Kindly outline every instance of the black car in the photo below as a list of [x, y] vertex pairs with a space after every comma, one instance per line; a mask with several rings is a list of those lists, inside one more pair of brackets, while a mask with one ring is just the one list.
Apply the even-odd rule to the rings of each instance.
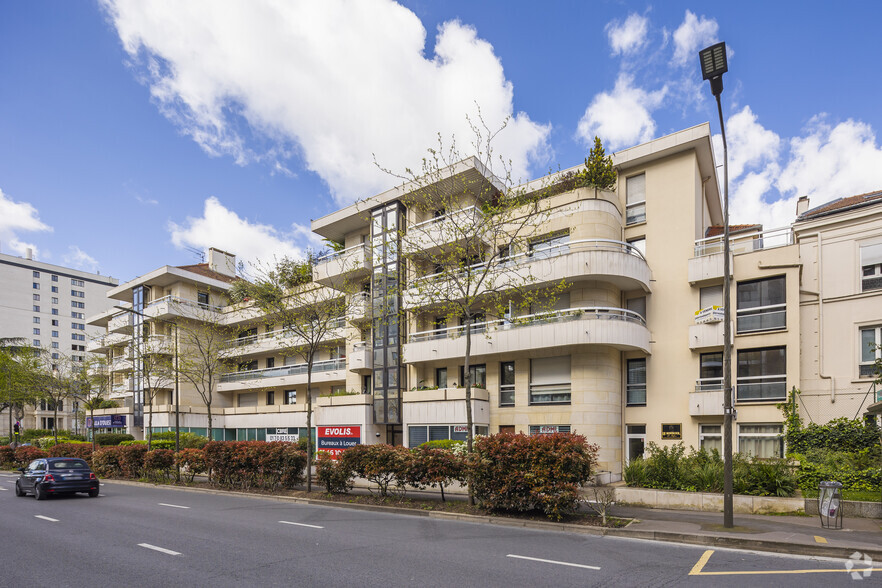
[[77, 458], [52, 457], [32, 461], [27, 468], [19, 468], [21, 474], [15, 485], [15, 496], [24, 496], [29, 492], [33, 494], [37, 500], [42, 500], [53, 494], [85, 492], [91, 497], [97, 497], [99, 493], [99, 481], [88, 465], [84, 460]]

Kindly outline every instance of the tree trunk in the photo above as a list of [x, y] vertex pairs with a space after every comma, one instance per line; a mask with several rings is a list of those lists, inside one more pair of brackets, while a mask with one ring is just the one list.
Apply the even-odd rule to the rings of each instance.
[[207, 412], [208, 420], [208, 437], [209, 441], [213, 441], [213, 419], [211, 409], [211, 403], [206, 403]]
[[312, 448], [311, 435], [312, 415], [311, 382], [312, 369], [314, 358], [313, 353], [310, 352], [307, 359], [307, 388], [306, 392], [307, 408], [307, 453], [306, 476], [307, 492], [311, 494], [312, 481], [311, 477], [312, 461]]
[[94, 454], [96, 447], [95, 431], [94, 418], [94, 406], [92, 405], [90, 409], [91, 423], [91, 432], [92, 450]]
[[[470, 454], [473, 450], [473, 419], [471, 399], [471, 383], [470, 372], [471, 332], [472, 318], [470, 315], [466, 321], [466, 346], [464, 358], [465, 399], [466, 403], [467, 431], [467, 452]], [[468, 485], [469, 501], [470, 506], [475, 504], [472, 483]]]
[[53, 407], [53, 416], [54, 414], [53, 423], [53, 428], [55, 444], [56, 446], [58, 443], [58, 402], [56, 401]]
[[153, 415], [152, 406], [153, 395], [148, 391], [147, 393], [148, 403], [148, 444], [147, 444], [149, 452], [152, 448], [152, 419]]

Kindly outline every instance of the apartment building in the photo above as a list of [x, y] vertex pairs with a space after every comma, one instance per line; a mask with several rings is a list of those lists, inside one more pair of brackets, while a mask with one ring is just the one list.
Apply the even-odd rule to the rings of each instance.
[[[542, 214], [517, 248], [506, 249], [494, 285], [511, 284], [512, 300], [507, 309], [486, 308], [464, 324], [425, 297], [425, 284], [441, 276], [431, 263], [431, 249], [451, 240], [505, 188], [473, 157], [441, 170], [429, 183], [404, 184], [313, 221], [311, 230], [341, 247], [314, 264], [312, 288], [344, 300], [313, 366], [310, 391], [304, 358], [292, 350], [291, 332], [276, 317], [261, 313], [249, 301], [230, 306], [225, 295], [235, 278], [233, 255], [210, 249], [208, 264], [157, 270], [112, 290], [108, 296], [140, 312], [113, 311], [91, 321], [109, 331], [95, 346], [114, 357], [114, 389], [127, 405], [105, 413], [128, 417], [126, 428], [139, 436], [144, 433], [144, 383], [130, 348], [132, 333], [143, 330], [137, 341], [167, 337], [151, 349], [169, 355], [173, 324], [206, 321], [225, 327], [224, 372], [218, 376], [212, 410], [215, 439], [287, 440], [306, 434], [307, 394], [312, 400], [318, 448], [337, 449], [356, 443], [382, 442], [415, 446], [427, 440], [467, 437], [464, 363], [467, 329], [472, 330], [469, 371], [474, 434], [578, 432], [600, 446], [600, 467], [615, 481], [627, 461], [643, 454], [649, 442], [722, 449], [723, 252], [721, 196], [707, 123], [612, 154], [620, 178], [614, 191], [568, 185], [566, 179], [576, 168], [517, 188], [523, 198], [543, 191]], [[781, 404], [790, 388], [803, 388], [806, 409], [832, 418], [859, 406], [857, 400], [838, 401], [846, 384], [856, 390], [869, 382], [862, 342], [880, 338], [876, 299], [877, 244], [882, 243], [878, 209], [868, 205], [859, 211], [840, 205], [838, 221], [823, 208], [804, 213], [793, 227], [767, 231], [757, 224], [731, 227], [732, 361], [736, 451], [775, 457], [783, 452]], [[179, 382], [182, 429], [205, 433], [207, 408], [189, 384]], [[150, 404], [154, 431], [174, 427], [171, 384], [166, 382]], [[515, 301], [518, 282], [529, 276], [531, 288], [560, 285], [550, 303], [527, 308]], [[814, 247], [838, 256], [837, 239], [849, 244], [855, 273], [843, 278], [844, 264], [822, 264]], [[465, 256], [463, 268], [479, 266], [500, 244], [488, 233]], [[818, 340], [848, 355], [822, 363]], [[434, 193], [447, 195], [443, 209], [423, 201]], [[827, 398], [823, 411], [807, 400], [814, 395]], [[840, 335], [849, 342], [844, 347], [831, 341]]]
[[[110, 305], [106, 292], [118, 284], [118, 280], [110, 277], [38, 261], [29, 252], [24, 258], [0, 253], [0, 330], [0, 338], [21, 338], [29, 344], [46, 352], [49, 361], [69, 358], [74, 361], [85, 361], [87, 340], [100, 333], [100, 329], [86, 324], [85, 316], [105, 310]], [[16, 412], [15, 417], [27, 429], [37, 428], [50, 429], [54, 426], [55, 410], [44, 402], [35, 407], [26, 406]], [[75, 429], [75, 407], [70, 403], [64, 403], [58, 415], [60, 429]], [[9, 427], [8, 418], [4, 416], [0, 421], [0, 435], [7, 435]]]

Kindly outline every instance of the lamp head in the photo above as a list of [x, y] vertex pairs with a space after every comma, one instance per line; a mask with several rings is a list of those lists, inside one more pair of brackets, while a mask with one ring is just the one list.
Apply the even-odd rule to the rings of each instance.
[[703, 49], [699, 53], [700, 63], [704, 80], [710, 80], [711, 84], [711, 89], [714, 96], [719, 96], [723, 89], [722, 80], [722, 75], [728, 71], [726, 51], [726, 47], [724, 41]]

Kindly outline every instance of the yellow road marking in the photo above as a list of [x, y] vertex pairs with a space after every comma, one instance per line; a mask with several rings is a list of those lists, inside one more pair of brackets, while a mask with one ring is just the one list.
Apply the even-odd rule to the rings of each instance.
[[828, 542], [826, 539], [820, 536], [814, 536], [815, 541], [818, 543], [827, 544]]
[[770, 575], [793, 574], [830, 573], [849, 573], [856, 572], [860, 573], [869, 572], [882, 571], [882, 568], [867, 568], [855, 566], [853, 570], [847, 570], [845, 567], [833, 569], [814, 569], [792, 570], [768, 570], [746, 571], [723, 571], [705, 572], [703, 569], [714, 552], [713, 550], [705, 551], [689, 573], [689, 575], [702, 576], [746, 575]]

